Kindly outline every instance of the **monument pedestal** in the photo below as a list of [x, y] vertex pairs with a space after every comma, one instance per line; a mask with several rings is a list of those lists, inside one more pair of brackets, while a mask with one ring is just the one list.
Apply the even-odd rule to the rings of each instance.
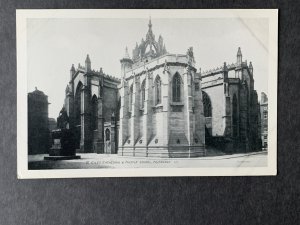
[[75, 141], [73, 132], [69, 129], [56, 129], [58, 130], [54, 130], [51, 132], [51, 136], [53, 144], [51, 148], [49, 150], [49, 156], [45, 156], [43, 160], [63, 160], [80, 159], [81, 157], [76, 155]]

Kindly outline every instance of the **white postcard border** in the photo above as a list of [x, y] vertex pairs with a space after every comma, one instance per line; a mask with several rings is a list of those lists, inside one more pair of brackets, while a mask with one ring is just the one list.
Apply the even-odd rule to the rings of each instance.
[[[44, 9], [40, 10], [16, 10], [17, 51], [17, 174], [19, 179], [40, 178], [72, 178], [95, 177], [150, 177], [181, 176], [245, 176], [268, 175], [277, 175], [277, 87], [278, 43], [278, 9], [201, 9], [161, 10], [145, 9], [141, 10], [125, 9], [96, 9], [82, 10], [74, 9], [70, 10], [62, 9], [49, 10]], [[27, 139], [27, 45], [26, 20], [29, 18], [149, 18], [149, 16], [163, 18], [246, 18], [269, 18], [269, 56], [268, 95], [270, 96], [268, 100], [269, 113], [268, 122], [269, 131], [268, 138], [268, 166], [264, 167], [222, 168], [224, 167], [197, 168], [154, 168], [94, 169], [74, 169], [28, 170]]]

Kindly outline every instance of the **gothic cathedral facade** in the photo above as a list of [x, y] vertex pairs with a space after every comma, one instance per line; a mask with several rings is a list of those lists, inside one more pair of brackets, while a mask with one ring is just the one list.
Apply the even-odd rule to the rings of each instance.
[[89, 56], [88, 54], [84, 66], [78, 65], [76, 70], [73, 64], [70, 71], [70, 80], [67, 86], [64, 107], [69, 117], [68, 127], [75, 131], [78, 152], [90, 152], [112, 154], [123, 156], [161, 157], [194, 157], [203, 156], [210, 147], [229, 152], [252, 151], [261, 149], [260, 124], [260, 111], [254, 84], [252, 62], [248, 66], [247, 61], [243, 61], [240, 47], [238, 50], [236, 63], [228, 65], [224, 63], [221, 67], [204, 72], [196, 70], [192, 47], [189, 48], [186, 54], [171, 54], [166, 51], [165, 45], [161, 36], [156, 40], [152, 30], [151, 19], [148, 25], [148, 31], [145, 38], [134, 47], [131, 58], [126, 47], [125, 56], [120, 60], [121, 66], [121, 80], [103, 73], [102, 68], [98, 71], [92, 70]]
[[76, 145], [77, 151], [86, 153], [90, 152], [101, 153], [116, 153], [118, 148], [117, 125], [118, 116], [119, 112], [118, 107], [118, 91], [117, 87], [120, 82], [120, 80], [111, 76], [104, 74], [101, 67], [99, 71], [91, 70], [91, 61], [88, 54], [85, 62], [85, 66], [78, 65], [76, 70], [73, 64], [70, 71], [70, 81], [66, 88], [64, 106], [69, 118], [69, 128], [73, 130], [77, 141]]
[[201, 78], [196, 72], [192, 48], [188, 50], [187, 54], [183, 55], [167, 53], [162, 37], [160, 35], [157, 42], [152, 31], [152, 25], [150, 19], [148, 32], [145, 39], [133, 50], [133, 55], [132, 60], [129, 56], [127, 49], [124, 57], [121, 61], [121, 70], [122, 78], [119, 87], [119, 91], [121, 102], [120, 109], [119, 132], [119, 147], [118, 154], [124, 156], [175, 157], [190, 157], [203, 156], [205, 153], [205, 119], [203, 114], [203, 110], [201, 86]]

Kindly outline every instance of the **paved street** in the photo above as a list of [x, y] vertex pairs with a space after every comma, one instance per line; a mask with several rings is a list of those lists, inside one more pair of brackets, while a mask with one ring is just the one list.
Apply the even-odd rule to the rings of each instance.
[[29, 169], [75, 169], [98, 168], [194, 168], [217, 167], [267, 167], [267, 151], [259, 152], [244, 154], [238, 154], [192, 158], [177, 159], [175, 158], [170, 159], [168, 158], [156, 158], [134, 157], [127, 157], [115, 155], [93, 154], [95, 153], [83, 154], [79, 154], [82, 159], [70, 160], [51, 161], [42, 159], [47, 155], [33, 155], [29, 156]]

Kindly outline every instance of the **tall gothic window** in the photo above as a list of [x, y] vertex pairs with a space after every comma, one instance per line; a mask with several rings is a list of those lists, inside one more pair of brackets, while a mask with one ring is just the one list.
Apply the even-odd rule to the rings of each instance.
[[155, 80], [155, 101], [156, 105], [161, 103], [161, 80], [159, 76], [157, 76]]
[[210, 99], [206, 92], [202, 91], [203, 102], [204, 110], [204, 116], [207, 117], [212, 117], [212, 108]]
[[181, 98], [181, 78], [179, 74], [177, 73], [176, 73], [173, 78], [172, 88], [173, 92], [173, 102], [180, 102]]
[[145, 79], [142, 83], [141, 88], [141, 108], [144, 108], [145, 94]]
[[238, 108], [236, 95], [234, 94], [232, 102], [232, 133], [233, 137], [237, 137], [238, 133]]
[[131, 113], [132, 109], [133, 97], [133, 85], [130, 86], [129, 101], [129, 110]]

